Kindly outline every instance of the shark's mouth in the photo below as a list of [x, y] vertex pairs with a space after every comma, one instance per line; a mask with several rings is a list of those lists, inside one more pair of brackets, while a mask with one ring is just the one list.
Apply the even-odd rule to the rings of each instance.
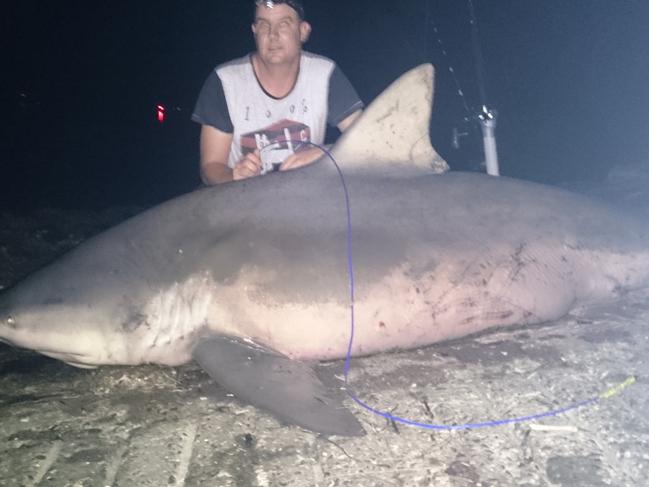
[[96, 368], [96, 365], [87, 363], [91, 357], [86, 354], [70, 352], [63, 352], [46, 349], [35, 349], [35, 351], [41, 354], [64, 362], [76, 367], [83, 368]]
[[84, 369], [95, 369], [99, 367], [96, 365], [90, 365], [88, 364], [75, 362], [66, 360], [65, 363], [74, 367]]
[[[46, 349], [35, 349], [34, 351], [41, 354], [64, 362], [75, 367], [81, 368], [92, 369], [97, 368], [97, 365], [91, 365], [78, 360], [86, 359], [90, 357], [85, 354], [70, 352], [58, 352]], [[0, 342], [12, 347], [21, 348], [19, 347], [9, 340], [5, 338], [0, 338]]]

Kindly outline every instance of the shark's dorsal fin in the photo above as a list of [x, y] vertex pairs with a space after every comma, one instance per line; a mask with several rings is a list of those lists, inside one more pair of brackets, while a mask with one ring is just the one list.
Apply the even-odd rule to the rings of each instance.
[[360, 117], [341, 137], [332, 149], [332, 153], [345, 169], [370, 169], [379, 168], [383, 170], [394, 169], [398, 171], [415, 169], [429, 173], [440, 173], [448, 170], [448, 165], [444, 159], [440, 157], [430, 143], [429, 134], [429, 126], [433, 103], [434, 69], [431, 64], [423, 64], [405, 73], [395, 81], [374, 100], [364, 111]]

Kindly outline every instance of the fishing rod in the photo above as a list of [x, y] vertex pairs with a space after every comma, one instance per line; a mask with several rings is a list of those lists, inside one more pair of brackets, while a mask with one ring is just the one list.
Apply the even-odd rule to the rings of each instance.
[[[428, 44], [428, 26], [430, 25], [436, 36], [437, 43], [442, 54], [445, 58], [458, 95], [461, 99], [465, 113], [465, 122], [478, 121], [482, 131], [485, 162], [487, 173], [495, 176], [499, 175], [499, 166], [495, 133], [497, 118], [497, 111], [488, 105], [484, 78], [484, 61], [481, 47], [477, 17], [474, 6], [473, 0], [468, 0], [469, 18], [471, 27], [472, 47], [481, 106], [480, 110], [476, 113], [471, 110], [454, 68], [437, 27], [430, 12], [429, 0], [426, 0], [426, 44]], [[460, 139], [468, 135], [468, 132], [461, 132], [454, 126], [452, 144], [455, 149], [460, 149]]]
[[497, 121], [497, 111], [488, 107], [486, 100], [486, 91], [484, 77], [484, 61], [480, 41], [478, 23], [473, 0], [468, 0], [474, 59], [481, 101], [481, 112], [476, 116], [479, 122], [483, 133], [483, 143], [487, 174], [499, 176], [499, 166], [495, 134], [495, 130]]

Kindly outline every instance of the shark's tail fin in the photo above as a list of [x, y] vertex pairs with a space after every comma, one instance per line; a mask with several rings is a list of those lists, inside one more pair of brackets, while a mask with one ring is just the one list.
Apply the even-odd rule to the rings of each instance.
[[433, 102], [434, 68], [429, 64], [424, 64], [409, 71], [395, 81], [369, 105], [352, 127], [343, 134], [332, 150], [333, 155], [346, 169], [378, 168], [397, 171], [417, 169], [429, 173], [440, 173], [448, 170], [448, 165], [444, 159], [440, 157], [430, 143], [429, 134], [429, 125]]

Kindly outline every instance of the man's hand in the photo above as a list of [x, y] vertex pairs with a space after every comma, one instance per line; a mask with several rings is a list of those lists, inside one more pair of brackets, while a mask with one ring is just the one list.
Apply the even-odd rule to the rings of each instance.
[[318, 159], [324, 154], [321, 149], [314, 147], [308, 149], [302, 150], [286, 158], [280, 167], [280, 171], [295, 169], [310, 164]]
[[240, 180], [249, 178], [260, 174], [262, 166], [260, 155], [260, 151], [258, 149], [247, 154], [239, 161], [238, 161], [233, 170], [233, 180]]

